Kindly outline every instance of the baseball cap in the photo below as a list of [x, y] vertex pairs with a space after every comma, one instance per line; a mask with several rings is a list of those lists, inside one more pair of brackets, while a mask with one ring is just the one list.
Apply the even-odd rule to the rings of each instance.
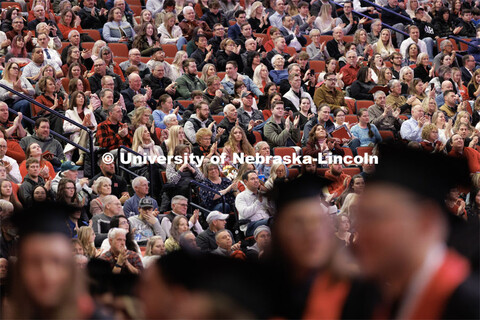
[[218, 211], [213, 211], [211, 212], [210, 212], [206, 219], [207, 223], [210, 223], [215, 220], [226, 220], [229, 216], [228, 214], [224, 214]]
[[152, 208], [154, 207], [153, 200], [150, 198], [144, 197], [146, 198], [142, 198], [139, 202], [139, 208]]
[[72, 170], [75, 171], [80, 169], [80, 166], [78, 166], [72, 161], [66, 161], [62, 163], [61, 168], [61, 172]]
[[256, 239], [259, 233], [263, 231], [266, 231], [271, 234], [271, 229], [267, 226], [265, 225], [261, 225], [257, 227], [254, 232], [254, 239]]
[[241, 96], [242, 98], [246, 97], [250, 95], [254, 96], [254, 94], [250, 91], [245, 91], [247, 92], [243, 92]]
[[416, 13], [420, 11], [425, 11], [424, 8], [420, 7], [416, 9], [415, 12]]

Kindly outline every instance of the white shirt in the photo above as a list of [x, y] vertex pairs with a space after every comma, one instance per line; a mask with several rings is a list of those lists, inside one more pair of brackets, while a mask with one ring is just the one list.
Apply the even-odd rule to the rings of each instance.
[[21, 183], [22, 181], [22, 177], [19, 171], [19, 167], [17, 161], [10, 157], [5, 155], [4, 157], [0, 159], [1, 160], [7, 162], [11, 165], [11, 169], [9, 173], [7, 173], [7, 180], [8, 180], [17, 184]]
[[[167, 238], [169, 238], [171, 234], [170, 233], [171, 226], [172, 224], [168, 217], [164, 217], [161, 222], [161, 226], [162, 228], [165, 232], [167, 236]], [[199, 234], [204, 231], [200, 224], [198, 220], [197, 221], [194, 225], [189, 219], [188, 224], [190, 230], [193, 227], [196, 233]], [[177, 216], [179, 214], [177, 214], [172, 211], [173, 214]]]
[[[239, 219], [248, 219], [253, 222], [256, 221], [269, 218], [269, 215], [267, 211], [267, 205], [268, 205], [266, 197], [263, 197], [261, 202], [256, 194], [255, 194], [247, 188], [247, 189], [236, 196], [235, 202], [235, 206], [239, 214]], [[247, 225], [244, 225], [239, 228], [243, 231], [247, 230]]]
[[[62, 66], [62, 61], [58, 51], [48, 48], [43, 48], [44, 53], [44, 57], [47, 62], [55, 62], [58, 66]], [[46, 53], [46, 51], [48, 51], [50, 58], [48, 58], [48, 56]]]
[[400, 52], [405, 60], [408, 52], [406, 52], [409, 45], [413, 43], [416, 43], [419, 48], [419, 53], [428, 53], [427, 50], [427, 48], [425, 43], [423, 40], [419, 39], [417, 43], [410, 38], [406, 39], [401, 43], [400, 49]]

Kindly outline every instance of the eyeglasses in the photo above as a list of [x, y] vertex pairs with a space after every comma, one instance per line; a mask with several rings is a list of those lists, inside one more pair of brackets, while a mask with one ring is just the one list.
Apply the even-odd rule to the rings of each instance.
[[189, 205], [185, 203], [176, 203], [175, 205], [179, 206], [186, 207]]
[[326, 79], [326, 81], [330, 81], [335, 82], [338, 80], [335, 78], [329, 78], [331, 79]]
[[13, 24], [22, 24], [25, 22], [21, 21], [14, 21]]
[[106, 64], [103, 64], [99, 65], [94, 65], [94, 67], [101, 67], [105, 65]]

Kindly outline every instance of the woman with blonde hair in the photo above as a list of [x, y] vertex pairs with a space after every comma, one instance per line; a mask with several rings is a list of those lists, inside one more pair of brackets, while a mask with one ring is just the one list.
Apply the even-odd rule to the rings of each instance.
[[142, 106], [135, 109], [131, 118], [131, 124], [133, 128], [133, 130], [135, 130], [140, 126], [145, 126], [150, 129], [153, 124], [152, 119], [152, 113], [149, 107], [143, 106]]
[[385, 68], [381, 68], [379, 73], [377, 85], [384, 86], [388, 85], [389, 81], [393, 79], [393, 73], [391, 69], [387, 67], [383, 67]]
[[163, 240], [161, 236], [152, 236], [148, 241], [146, 247], [146, 249], [144, 257], [142, 258], [142, 262], [144, 266], [144, 268], [146, 268], [153, 263], [153, 262], [166, 254], [165, 245]]
[[208, 78], [217, 74], [216, 66], [215, 65], [211, 63], [208, 63], [204, 65], [202, 69], [200, 79], [204, 81], [206, 83]]
[[326, 32], [331, 32], [336, 25], [336, 21], [335, 20], [332, 16], [332, 6], [328, 3], [324, 4], [322, 4], [318, 17], [315, 19], [314, 24], [315, 28], [317, 28], [323, 34], [328, 33]]
[[431, 120], [434, 114], [438, 109], [437, 103], [436, 103], [435, 99], [431, 98], [427, 96], [427, 97], [424, 98], [422, 102], [422, 108], [424, 111], [425, 115], [430, 117]]
[[172, 70], [171, 78], [172, 82], [176, 81], [176, 79], [180, 77], [184, 73], [182, 65], [184, 60], [185, 60], [189, 57], [188, 56], [186, 52], [182, 50], [179, 51], [178, 50], [171, 65], [171, 72]]
[[385, 61], [389, 58], [392, 53], [396, 52], [396, 51], [392, 43], [392, 38], [391, 33], [389, 29], [383, 29], [380, 33], [380, 38], [373, 46], [373, 52], [381, 54], [382, 57]]
[[97, 40], [94, 44], [93, 49], [92, 47], [92, 52], [91, 59], [94, 61], [99, 58], [101, 58], [99, 52], [101, 48], [107, 45], [105, 41], [101, 40]]
[[249, 142], [247, 138], [244, 130], [239, 126], [235, 125], [231, 130], [228, 140], [225, 144], [223, 149], [222, 156], [225, 157], [225, 161], [224, 166], [229, 164], [238, 167], [238, 164], [234, 163], [234, 153], [248, 155], [254, 156], [255, 154], [254, 148], [252, 146]]
[[[99, 58], [103, 60], [106, 64], [107, 70], [114, 73], [119, 76], [122, 80], [123, 81], [125, 81], [125, 78], [123, 72], [117, 63], [115, 63], [114, 58], [113, 60], [114, 55], [112, 51], [108, 46], [105, 46], [100, 49], [99, 54]], [[93, 67], [92, 70], [93, 72]]]
[[133, 137], [132, 149], [137, 152], [143, 155], [152, 156], [157, 156], [155, 157], [163, 156], [163, 152], [160, 146], [156, 145], [150, 135], [150, 132], [146, 126], [142, 125], [135, 130]]
[[253, 81], [257, 86], [263, 93], [263, 89], [267, 83], [272, 82], [272, 81], [269, 76], [268, 67], [264, 64], [262, 63], [256, 67], [254, 71], [253, 80], [252, 78]]
[[[185, 39], [182, 32], [181, 28], [176, 24], [176, 17], [174, 13], [170, 12], [165, 14], [164, 20], [162, 24], [158, 28], [158, 34], [161, 35], [160, 40], [160, 44], [176, 44], [180, 43], [181, 45], [186, 44], [186, 40], [179, 42], [180, 37], [181, 38]], [[178, 44], [177, 48], [178, 50]], [[180, 49], [181, 51], [181, 46]]]
[[165, 145], [167, 152], [168, 150], [168, 155], [173, 155], [176, 147], [181, 144], [189, 145], [190, 144], [187, 139], [184, 131], [183, 127], [182, 127], [178, 125], [174, 125], [168, 130], [169, 134], [167, 140], [165, 141]]
[[258, 1], [256, 1], [251, 5], [251, 9], [248, 21], [252, 28], [252, 32], [257, 33], [263, 33], [266, 31], [270, 24], [268, 19], [269, 15], [265, 14], [264, 9], [262, 2]]
[[[34, 97], [35, 91], [28, 79], [21, 75], [20, 68], [18, 64], [14, 62], [9, 62], [5, 67], [2, 73], [2, 78], [0, 81], [0, 83], [6, 86], [16, 90], [32, 98]], [[9, 100], [9, 105], [15, 110], [20, 112], [24, 115], [30, 117], [31, 113], [31, 105], [28, 101], [21, 98], [13, 93], [2, 88], [0, 88], [0, 100], [5, 101]], [[26, 121], [23, 120], [22, 123], [26, 128]]]
[[358, 194], [351, 192], [353, 193], [350, 193], [346, 196], [342, 206], [341, 206], [339, 214], [341, 214], [345, 215], [350, 218], [351, 221], [355, 220], [354, 219], [355, 206], [359, 196]]
[[468, 126], [468, 130], [472, 133], [475, 132], [475, 128], [472, 126], [471, 121], [472, 118], [470, 114], [466, 111], [459, 111], [456, 116], [456, 119], [453, 128], [453, 132], [457, 132], [458, 129], [461, 124], [464, 124]]
[[431, 122], [436, 125], [439, 135], [439, 140], [443, 143], [445, 144], [450, 138], [452, 134], [452, 119], [449, 119], [447, 123], [445, 116], [445, 115], [442, 111], [437, 111], [433, 114]]
[[100, 249], [96, 249], [94, 244], [95, 236], [94, 230], [89, 226], [83, 226], [78, 229], [78, 239], [83, 247], [84, 253], [88, 258], [96, 258], [100, 256], [101, 255], [101, 251]]
[[282, 163], [274, 163], [271, 168], [269, 177], [267, 181], [265, 183], [265, 187], [268, 191], [274, 188], [274, 185], [278, 178], [283, 180], [287, 179], [287, 167]]
[[363, 56], [365, 61], [367, 61], [372, 54], [373, 53], [372, 46], [372, 45], [368, 43], [368, 39], [366, 30], [364, 29], [357, 29], [354, 35], [353, 43], [356, 45], [356, 51], [358, 56]]
[[107, 196], [111, 194], [112, 183], [111, 179], [107, 177], [101, 176], [94, 181], [92, 188], [93, 191], [98, 197], [94, 199], [90, 202], [90, 212], [93, 216], [99, 214], [103, 213], [104, 208], [103, 199]]

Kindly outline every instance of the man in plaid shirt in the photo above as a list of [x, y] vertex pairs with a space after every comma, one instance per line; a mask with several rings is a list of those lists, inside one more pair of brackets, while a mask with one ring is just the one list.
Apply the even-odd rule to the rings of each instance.
[[127, 250], [126, 246], [126, 230], [118, 228], [111, 228], [108, 233], [108, 237], [111, 249], [101, 255], [100, 258], [110, 263], [113, 273], [128, 273], [137, 274], [143, 270], [143, 264], [140, 257], [137, 253], [133, 251]]
[[108, 150], [109, 151], [117, 149], [119, 146], [123, 145], [129, 147], [132, 145], [133, 133], [131, 129], [129, 129], [127, 124], [120, 122], [123, 116], [122, 110], [119, 105], [114, 104], [108, 108], [108, 116], [107, 120], [103, 122], [98, 125], [96, 134], [97, 142], [100, 147]]

